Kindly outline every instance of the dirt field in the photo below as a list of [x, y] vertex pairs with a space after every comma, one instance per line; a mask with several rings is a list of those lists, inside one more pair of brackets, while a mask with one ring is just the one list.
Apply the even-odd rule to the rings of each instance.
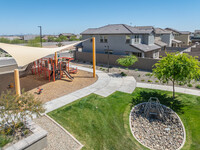
[[[38, 75], [29, 75], [25, 77], [20, 78], [21, 89], [22, 88], [23, 90], [24, 87], [25, 91], [27, 91], [35, 95], [36, 98], [38, 98], [44, 102], [46, 102], [65, 95], [80, 89], [88, 86], [96, 82], [97, 78], [93, 78], [91, 73], [79, 70], [77, 74], [72, 74], [75, 80], [71, 81], [67, 78], [66, 79], [64, 75], [64, 78], [60, 80], [56, 80], [55, 82], [52, 81], [50, 82], [43, 77], [39, 77]], [[1, 75], [0, 78], [0, 93], [7, 90], [10, 83], [14, 83], [13, 74], [8, 74], [4, 75]], [[37, 93], [37, 89], [39, 86], [44, 90], [42, 92], [39, 96]]]

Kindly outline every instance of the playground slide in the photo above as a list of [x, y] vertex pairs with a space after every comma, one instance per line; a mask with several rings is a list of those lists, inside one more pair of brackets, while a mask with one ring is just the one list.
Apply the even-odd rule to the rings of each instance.
[[63, 71], [68, 78], [72, 80], [74, 79], [68, 72], [64, 70], [65, 71]]

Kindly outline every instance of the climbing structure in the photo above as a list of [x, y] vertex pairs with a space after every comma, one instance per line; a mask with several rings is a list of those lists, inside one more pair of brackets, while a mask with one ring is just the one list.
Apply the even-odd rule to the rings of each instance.
[[33, 63], [32, 70], [32, 74], [39, 75], [39, 76], [43, 76], [50, 81], [51, 81], [51, 78], [54, 81], [60, 79], [64, 77], [63, 75], [64, 75], [71, 80], [75, 79], [70, 75], [77, 73], [77, 68], [70, 67], [70, 61], [74, 60], [73, 58], [69, 57], [57, 57], [57, 55], [56, 54], [54, 58], [43, 58], [38, 60], [34, 62]]

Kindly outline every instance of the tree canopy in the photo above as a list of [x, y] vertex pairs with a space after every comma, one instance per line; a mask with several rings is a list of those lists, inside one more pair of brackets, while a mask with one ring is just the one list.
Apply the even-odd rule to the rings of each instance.
[[169, 52], [166, 57], [164, 57], [161, 59], [154, 65], [156, 67], [153, 69], [153, 73], [160, 81], [164, 81], [168, 83], [170, 80], [173, 84], [173, 98], [175, 95], [174, 83], [180, 84], [179, 83], [185, 84], [189, 83], [193, 80], [198, 80], [200, 76], [200, 63], [197, 58], [198, 57], [193, 57], [189, 55], [184, 53], [182, 54], [177, 53], [173, 53], [169, 54]]

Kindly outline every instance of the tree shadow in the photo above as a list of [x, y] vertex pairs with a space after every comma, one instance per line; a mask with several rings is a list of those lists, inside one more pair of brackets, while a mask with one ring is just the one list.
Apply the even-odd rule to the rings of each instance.
[[160, 103], [170, 108], [177, 113], [182, 114], [184, 113], [183, 108], [185, 106], [182, 102], [177, 99], [177, 97], [173, 99], [174, 98], [166, 94], [157, 92], [158, 91], [145, 92], [147, 91], [140, 91], [136, 96], [134, 96], [133, 100], [132, 98], [132, 103], [131, 108], [135, 105], [140, 104], [138, 103], [149, 102], [147, 101], [151, 98], [149, 97], [157, 97], [159, 99]]

